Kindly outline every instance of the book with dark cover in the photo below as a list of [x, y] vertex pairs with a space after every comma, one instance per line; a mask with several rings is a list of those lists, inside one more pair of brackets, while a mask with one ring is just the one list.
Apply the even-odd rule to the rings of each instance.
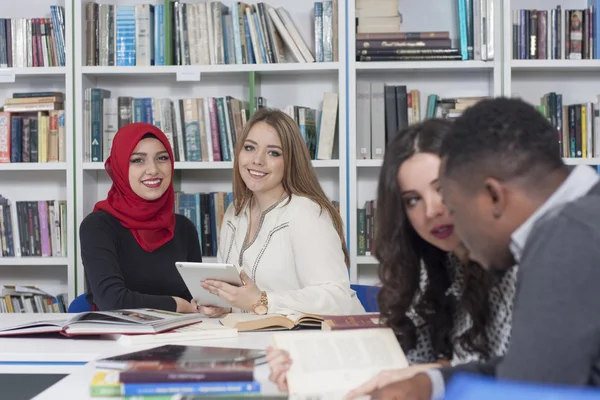
[[202, 364], [204, 368], [212, 365], [217, 366], [227, 363], [239, 363], [256, 360], [264, 356], [266, 351], [261, 350], [199, 346], [177, 345], [165, 345], [157, 347], [102, 359], [96, 361], [96, 367], [105, 369], [124, 370], [137, 365], [158, 365], [170, 363], [181, 368], [195, 368]]

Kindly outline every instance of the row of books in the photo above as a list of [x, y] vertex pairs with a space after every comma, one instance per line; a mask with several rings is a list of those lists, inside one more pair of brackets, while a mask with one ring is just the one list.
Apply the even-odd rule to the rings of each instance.
[[66, 313], [68, 301], [66, 294], [60, 294], [55, 297], [48, 293], [39, 289], [34, 286], [25, 286], [3, 285], [0, 297], [0, 313]]
[[546, 94], [541, 98], [540, 103], [537, 107], [540, 112], [545, 116], [557, 130], [559, 147], [562, 157], [583, 158], [587, 158], [600, 157], [600, 97], [596, 103], [590, 102], [567, 105], [563, 103], [563, 97], [561, 93], [551, 92]]
[[65, 113], [63, 109], [64, 99], [63, 94], [58, 92], [27, 92], [25, 93], [13, 93], [13, 98], [7, 98], [4, 105], [0, 110], [0, 163], [37, 162], [41, 163], [50, 162], [66, 162], [66, 142]]
[[59, 66], [65, 66], [65, 16], [64, 7], [56, 5], [50, 5], [50, 17], [46, 18], [0, 18], [0, 68], [52, 67]]
[[[160, 128], [166, 135], [174, 151], [175, 161], [232, 161], [235, 151], [236, 142], [249, 116], [249, 108], [248, 103], [229, 96], [179, 99], [137, 98], [121, 96], [113, 99], [109, 90], [98, 88], [87, 88], [84, 93], [84, 134], [85, 142], [84, 161], [101, 162], [108, 158], [114, 136], [121, 127], [133, 122], [143, 122], [150, 123]], [[311, 153], [312, 159], [331, 159], [333, 155], [334, 138], [336, 133], [338, 102], [338, 93], [325, 92], [323, 102], [323, 112], [307, 107], [289, 106], [284, 109], [298, 124]], [[255, 100], [256, 107], [264, 107], [267, 101], [262, 97]]]
[[512, 27], [512, 59], [569, 59], [573, 60], [590, 59], [596, 59], [600, 57], [600, 44], [598, 40], [599, 36], [596, 30], [598, 8], [600, 4], [600, 0], [590, 0], [586, 9], [563, 9], [560, 5], [553, 9], [547, 10], [525, 9], [517, 9], [511, 11]]
[[357, 0], [356, 5], [357, 26], [356, 43], [356, 61], [421, 61], [444, 60], [479, 60], [488, 61], [494, 59], [493, 33], [494, 29], [493, 19], [494, 13], [492, 0], [471, 1], [463, 0], [458, 0], [458, 14], [459, 36], [458, 40], [452, 40], [448, 31], [401, 32], [401, 23], [402, 17], [398, 9], [398, 0], [376, 0], [372, 2]]
[[174, 212], [185, 216], [193, 222], [196, 227], [200, 241], [203, 256], [208, 257], [217, 257], [218, 242], [219, 234], [224, 214], [228, 206], [233, 202], [233, 192], [189, 193], [177, 192], [175, 196], [175, 201]]
[[39, 256], [49, 257], [50, 256], [63, 257], [67, 256], [67, 245], [68, 241], [67, 226], [66, 201], [62, 200], [36, 201], [17, 201], [13, 206], [7, 198], [0, 196], [0, 256], [6, 257]]
[[357, 256], [369, 256], [374, 254], [374, 247], [376, 212], [376, 200], [369, 200], [365, 202], [364, 207], [357, 210]]
[[387, 144], [402, 130], [412, 124], [428, 118], [455, 118], [461, 115], [463, 110], [485, 97], [471, 97], [441, 98], [435, 94], [427, 95], [426, 108], [424, 114], [421, 110], [421, 92], [415, 89], [409, 90], [406, 85], [391, 85], [380, 82], [370, 82], [359, 80], [357, 84], [356, 145], [356, 159], [383, 159]]
[[185, 3], [180, 1], [164, 0], [164, 4], [113, 5], [90, 2], [85, 4], [86, 34], [86, 65], [113, 66], [244, 64], [299, 62], [315, 62], [315, 52], [319, 61], [333, 61], [337, 48], [337, 6], [330, 0], [314, 3], [314, 33], [315, 51], [311, 51], [295, 25], [290, 15], [284, 7], [274, 8], [262, 2], [253, 5], [240, 2], [227, 6], [220, 1], [210, 1], [203, 3]]

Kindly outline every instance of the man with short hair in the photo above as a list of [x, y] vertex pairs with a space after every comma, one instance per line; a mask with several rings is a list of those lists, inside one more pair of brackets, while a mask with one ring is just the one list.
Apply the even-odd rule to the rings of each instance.
[[519, 265], [510, 345], [505, 356], [496, 358], [487, 363], [471, 363], [460, 366], [427, 371], [408, 380], [389, 385], [377, 392], [376, 399], [437, 399], [443, 397], [445, 384], [459, 371], [493, 376], [502, 379], [572, 385], [600, 386], [600, 319], [598, 309], [600, 302], [600, 180], [593, 168], [583, 165], [571, 169], [564, 164], [560, 156], [557, 130], [533, 107], [519, 99], [496, 98], [479, 102], [467, 110], [458, 118], [443, 145], [440, 179], [444, 201], [454, 219], [455, 228], [469, 252], [471, 258], [493, 273], [502, 274], [515, 265]]

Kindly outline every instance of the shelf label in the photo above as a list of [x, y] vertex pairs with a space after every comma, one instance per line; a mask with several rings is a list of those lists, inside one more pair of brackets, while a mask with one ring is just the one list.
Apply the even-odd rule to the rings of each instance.
[[200, 71], [199, 69], [191, 68], [190, 69], [186, 68], [185, 70], [179, 71], [176, 72], [176, 79], [178, 82], [195, 81], [200, 81], [201, 75]]
[[15, 81], [15, 73], [13, 70], [7, 69], [0, 69], [0, 83], [14, 83]]

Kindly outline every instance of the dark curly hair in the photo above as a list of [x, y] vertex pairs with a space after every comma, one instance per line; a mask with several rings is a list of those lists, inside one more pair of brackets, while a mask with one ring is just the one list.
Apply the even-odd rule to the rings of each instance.
[[[397, 178], [398, 171], [402, 163], [418, 152], [439, 155], [443, 139], [450, 130], [452, 121], [439, 119], [430, 119], [418, 124], [412, 125], [399, 133], [387, 146], [378, 184], [375, 248], [375, 255], [380, 264], [378, 273], [382, 286], [378, 296], [378, 303], [382, 319], [386, 325], [394, 329], [400, 343], [405, 351], [414, 348], [416, 344], [416, 326], [406, 313], [411, 307], [431, 330], [432, 345], [437, 359], [451, 359], [456, 348], [450, 337], [454, 325], [453, 316], [456, 309], [463, 309], [472, 317], [473, 326], [458, 338], [463, 350], [480, 353], [486, 360], [491, 355], [485, 328], [490, 318], [489, 295], [493, 277], [474, 262], [462, 263], [451, 263], [451, 255], [427, 242], [419, 236], [408, 220]], [[445, 294], [451, 283], [451, 277], [447, 267], [451, 264], [463, 267], [464, 291], [457, 302], [452, 295]], [[419, 284], [422, 261], [428, 277], [426, 286], [422, 294]], [[412, 304], [418, 294], [419, 298], [418, 304]]]

